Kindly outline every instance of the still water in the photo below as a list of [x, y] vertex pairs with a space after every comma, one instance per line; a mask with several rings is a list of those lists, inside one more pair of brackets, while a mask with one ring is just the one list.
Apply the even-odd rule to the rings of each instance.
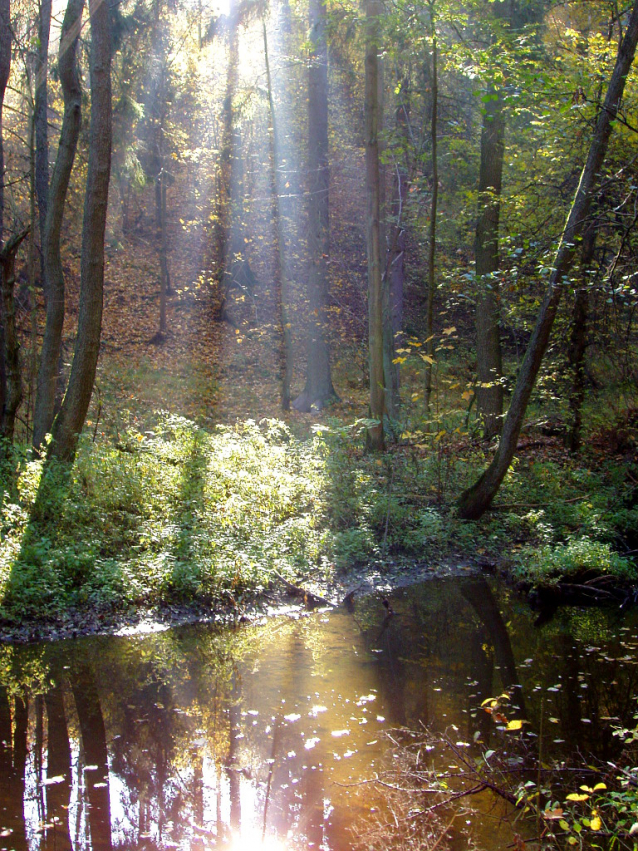
[[[370, 781], [391, 767], [389, 730], [405, 726], [444, 731], [463, 747], [506, 748], [512, 736], [524, 737], [547, 758], [568, 756], [578, 749], [592, 759], [613, 759], [618, 745], [612, 726], [632, 719], [638, 687], [638, 625], [633, 613], [623, 617], [618, 611], [567, 609], [542, 626], [534, 626], [534, 614], [508, 591], [480, 578], [434, 580], [394, 593], [390, 617], [379, 596], [358, 601], [353, 612], [343, 609], [222, 630], [211, 626], [192, 626], [135, 636], [98, 637], [25, 647], [0, 646], [0, 850], [113, 849], [316, 849], [349, 851], [384, 810], [385, 789]], [[485, 848], [506, 847], [492, 803], [477, 801], [478, 816], [463, 817], [463, 824]], [[513, 697], [506, 711], [530, 723], [511, 733], [479, 707], [484, 700], [507, 690]]]

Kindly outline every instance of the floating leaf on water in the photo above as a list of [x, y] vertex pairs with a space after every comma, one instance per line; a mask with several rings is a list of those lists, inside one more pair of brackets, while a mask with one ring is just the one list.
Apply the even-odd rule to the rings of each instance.
[[342, 730], [333, 730], [331, 734], [333, 737], [338, 738], [349, 735], [351, 730], [345, 729]]
[[291, 713], [289, 714], [284, 716], [284, 720], [285, 720], [292, 723], [300, 719], [301, 715], [297, 713]]
[[305, 742], [304, 746], [306, 750], [310, 750], [314, 748], [320, 741], [319, 737], [314, 737], [309, 739]]

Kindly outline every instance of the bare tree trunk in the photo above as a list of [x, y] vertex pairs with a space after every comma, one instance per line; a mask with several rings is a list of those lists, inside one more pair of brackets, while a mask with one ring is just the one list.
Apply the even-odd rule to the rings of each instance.
[[273, 94], [270, 70], [266, 24], [263, 18], [263, 38], [271, 128], [271, 147], [274, 199], [273, 211], [276, 229], [276, 253], [277, 267], [276, 274], [279, 292], [280, 321], [281, 331], [281, 356], [282, 378], [281, 401], [282, 410], [287, 411], [290, 407], [290, 396], [293, 367], [293, 359], [291, 325], [289, 315], [289, 281], [285, 237], [281, 204], [281, 198], [284, 191], [278, 129]]
[[[10, 0], [0, 0], [0, 250], [3, 246], [4, 230], [4, 194], [5, 176], [3, 134], [2, 125], [4, 97], [10, 73], [12, 36], [11, 31]], [[0, 412], [4, 409], [6, 394], [6, 380], [4, 356], [4, 325], [0, 312]]]
[[60, 358], [65, 308], [65, 287], [60, 248], [61, 230], [67, 192], [78, 142], [81, 123], [81, 105], [82, 93], [76, 65], [76, 54], [84, 4], [84, 0], [69, 0], [62, 27], [58, 63], [58, 69], [64, 100], [64, 112], [57, 156], [51, 180], [42, 243], [47, 289], [46, 320], [38, 377], [34, 421], [33, 445], [37, 449], [41, 447], [46, 434], [50, 432], [54, 417], [58, 368]]
[[90, 61], [91, 81], [91, 117], [89, 157], [82, 238], [81, 271], [81, 286], [77, 337], [72, 367], [67, 390], [59, 413], [53, 425], [51, 455], [63, 460], [73, 460], [91, 398], [99, 353], [103, 300], [104, 260], [104, 243], [110, 171], [111, 137], [111, 62], [109, 5], [101, 0], [89, 0], [92, 36]]
[[[35, 135], [35, 187], [37, 196], [39, 216], [40, 240], [42, 244], [44, 234], [48, 197], [49, 175], [48, 118], [48, 57], [51, 16], [52, 0], [40, 0], [40, 5], [38, 33], [39, 37], [37, 51], [35, 69], [35, 100], [34, 113]], [[43, 279], [42, 283], [46, 292], [44, 257], [41, 252], [41, 269]]]
[[308, 275], [309, 317], [306, 380], [305, 388], [292, 404], [295, 409], [306, 412], [319, 409], [337, 397], [332, 384], [329, 347], [327, 338], [328, 278], [327, 258], [329, 253], [329, 175], [328, 152], [328, 97], [326, 11], [323, 0], [310, 0], [309, 6], [311, 46], [308, 69], [308, 164], [309, 182], [308, 221], [308, 244], [309, 264]]
[[425, 405], [426, 411], [429, 415], [432, 391], [432, 376], [435, 352], [434, 339], [434, 302], [437, 288], [436, 279], [436, 234], [438, 194], [438, 54], [435, 13], [435, 1], [429, 2], [430, 22], [430, 33], [432, 44], [432, 90], [431, 137], [432, 191], [428, 251], [428, 286], [427, 295], [425, 371]]
[[530, 340], [506, 416], [498, 449], [491, 464], [477, 482], [461, 495], [458, 506], [459, 516], [465, 519], [479, 519], [490, 506], [514, 457], [527, 406], [548, 342], [567, 278], [572, 266], [579, 239], [585, 225], [595, 187], [599, 179], [614, 121], [623, 95], [626, 79], [632, 65], [638, 39], [638, 0], [634, 0], [630, 18], [618, 51], [615, 67], [609, 83], [605, 100], [597, 120], [586, 163], [583, 169], [578, 188], [557, 251], [547, 293], [539, 313], [534, 331]]
[[4, 330], [4, 346], [3, 355], [5, 368], [6, 392], [0, 427], [0, 434], [9, 441], [13, 440], [16, 414], [23, 396], [19, 353], [20, 347], [15, 318], [14, 286], [15, 282], [15, 260], [18, 248], [29, 232], [29, 228], [10, 239], [0, 253], [0, 273], [2, 308], [2, 318]]
[[578, 452], [581, 444], [582, 410], [585, 392], [585, 354], [587, 346], [589, 291], [589, 272], [594, 253], [597, 230], [593, 222], [587, 229], [583, 238], [581, 254], [581, 285], [576, 291], [571, 326], [571, 331], [568, 355], [569, 374], [572, 383], [569, 396], [569, 429], [566, 435], [566, 446], [573, 453]]
[[[404, 257], [406, 240], [403, 219], [408, 190], [408, 170], [400, 159], [396, 163], [393, 179], [393, 193], [391, 209], [391, 224], [386, 267], [386, 272], [390, 318], [394, 350], [403, 325], [403, 302], [405, 267]], [[409, 111], [409, 94], [406, 78], [402, 77], [399, 84], [399, 101], [396, 111], [395, 123], [396, 133], [403, 142], [403, 146], [407, 148], [407, 131]], [[390, 376], [394, 406], [400, 405], [400, 364], [394, 364]], [[390, 415], [396, 416], [396, 412]]]
[[377, 422], [368, 428], [368, 445], [374, 451], [382, 451], [384, 447], [384, 419], [386, 415], [386, 396], [384, 368], [383, 311], [383, 281], [381, 261], [380, 216], [381, 212], [379, 150], [380, 111], [379, 106], [379, 61], [378, 57], [380, 32], [379, 21], [381, 6], [379, 0], [366, 0], [365, 96], [366, 170], [367, 210], [368, 303], [369, 333], [370, 407], [370, 417]]
[[478, 291], [476, 309], [477, 345], [477, 411], [482, 420], [484, 437], [490, 438], [499, 433], [501, 428], [503, 409], [502, 364], [498, 294], [499, 282], [496, 274], [499, 269], [499, 226], [504, 150], [504, 138], [505, 126], [501, 93], [493, 86], [489, 86], [487, 92], [489, 99], [485, 102], [481, 137], [481, 151], [478, 200], [479, 208], [476, 228], [475, 247], [476, 275]]

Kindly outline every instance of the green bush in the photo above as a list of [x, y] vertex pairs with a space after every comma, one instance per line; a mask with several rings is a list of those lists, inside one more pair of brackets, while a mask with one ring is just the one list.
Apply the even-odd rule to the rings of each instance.
[[539, 548], [526, 547], [517, 557], [515, 574], [521, 579], [534, 585], [554, 585], [563, 580], [574, 580], [588, 574], [593, 575], [605, 574], [611, 575], [622, 581], [637, 581], [638, 572], [632, 562], [613, 551], [608, 543], [584, 537], [570, 540], [563, 544], [553, 545], [545, 545]]

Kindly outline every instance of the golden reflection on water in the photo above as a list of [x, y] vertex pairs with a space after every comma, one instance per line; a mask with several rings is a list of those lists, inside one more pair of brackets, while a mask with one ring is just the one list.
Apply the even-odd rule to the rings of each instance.
[[[296, 619], [275, 619], [262, 626], [222, 631], [208, 627], [189, 627], [137, 637], [103, 638], [26, 648], [0, 648], [0, 725], [0, 842], [0, 851], [109, 851], [113, 848], [247, 851], [251, 849], [348, 851], [387, 808], [387, 793], [372, 780], [392, 766], [387, 733], [395, 727], [425, 725], [449, 733], [456, 745], [472, 756], [478, 746], [507, 749], [514, 736], [478, 708], [484, 699], [511, 687], [527, 724], [517, 736], [534, 746], [542, 710], [545, 716], [544, 754], [562, 755], [578, 747], [608, 759], [614, 742], [604, 718], [631, 716], [638, 683], [635, 664], [636, 629], [602, 613], [570, 614], [535, 631], [530, 612], [505, 593], [497, 599], [484, 581], [464, 583], [459, 579], [406, 590], [393, 598], [394, 617], [388, 618], [379, 598], [360, 601], [353, 615], [340, 610]], [[456, 817], [449, 835], [451, 847], [467, 848], [466, 828], [484, 848], [498, 849], [511, 841], [491, 798], [474, 799], [478, 814]], [[427, 759], [442, 759], [424, 750]]]

